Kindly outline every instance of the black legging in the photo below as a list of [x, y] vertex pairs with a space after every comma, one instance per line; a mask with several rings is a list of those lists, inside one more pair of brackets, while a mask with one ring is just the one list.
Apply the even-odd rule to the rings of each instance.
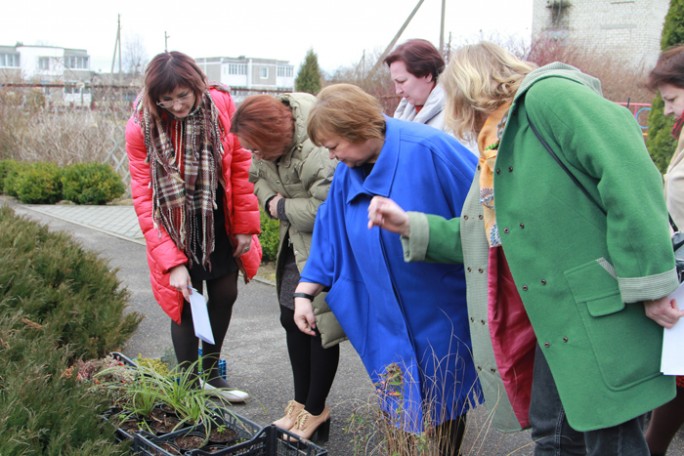
[[294, 321], [294, 311], [284, 306], [280, 306], [281, 313], [280, 318], [281, 324], [286, 331], [287, 347], [293, 373], [295, 394], [294, 400], [305, 405], [305, 409], [313, 415], [319, 415], [324, 410], [326, 399], [331, 388], [337, 369], [339, 361], [339, 345], [326, 349], [322, 347], [321, 338], [319, 333], [315, 336], [310, 336], [301, 332], [297, 327]]
[[[207, 374], [211, 384], [218, 387], [228, 386], [219, 375], [217, 365], [220, 358], [222, 344], [228, 329], [232, 314], [233, 305], [237, 297], [237, 283], [238, 271], [234, 271], [214, 279], [206, 280], [208, 298], [207, 303], [209, 317], [215, 344], [210, 344], [202, 341], [203, 362], [202, 369]], [[183, 306], [180, 325], [172, 321], [171, 326], [171, 333], [173, 345], [178, 362], [182, 365], [188, 365], [196, 361], [198, 357], [198, 340], [195, 335], [192, 318], [191, 307], [186, 301]], [[203, 280], [193, 280], [192, 285], [198, 292], [203, 293]]]

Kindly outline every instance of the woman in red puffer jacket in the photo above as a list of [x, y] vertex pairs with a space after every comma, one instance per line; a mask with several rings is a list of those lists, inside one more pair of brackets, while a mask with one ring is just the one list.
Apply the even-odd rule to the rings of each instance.
[[233, 402], [245, 401], [249, 395], [241, 391], [224, 389], [228, 386], [218, 373], [217, 365], [237, 294], [237, 274], [242, 270], [246, 283], [255, 275], [261, 260], [261, 247], [256, 236], [261, 228], [258, 203], [247, 177], [252, 155], [241, 147], [230, 131], [230, 120], [235, 107], [227, 88], [209, 84], [205, 75], [190, 56], [175, 51], [158, 54], [146, 68], [144, 88], [126, 128], [126, 146], [129, 162], [134, 206], [146, 241], [148, 262], [154, 296], [162, 308], [172, 318], [171, 335], [178, 363], [188, 366], [197, 360], [198, 340], [195, 335], [189, 301], [191, 293], [203, 293], [205, 283], [208, 297], [207, 305], [214, 343], [203, 341], [203, 370], [207, 375], [207, 387], [224, 388], [223, 395]]

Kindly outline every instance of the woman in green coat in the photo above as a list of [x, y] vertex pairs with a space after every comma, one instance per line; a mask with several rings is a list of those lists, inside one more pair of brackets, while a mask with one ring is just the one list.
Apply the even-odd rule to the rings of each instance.
[[309, 254], [312, 232], [318, 208], [327, 196], [337, 162], [329, 157], [329, 150], [314, 145], [308, 137], [306, 127], [309, 112], [316, 99], [311, 95], [303, 93], [291, 93], [278, 96], [260, 95], [248, 97], [242, 102], [233, 119], [232, 130], [238, 137], [243, 147], [252, 151], [254, 158], [250, 172], [250, 180], [255, 184], [255, 192], [267, 215], [280, 221], [280, 232], [276, 269], [276, 287], [281, 313], [280, 321], [286, 332], [286, 339], [294, 380], [294, 399], [287, 403], [283, 417], [273, 423], [277, 426], [307, 439], [311, 439], [316, 430], [320, 441], [327, 440], [330, 412], [325, 403], [336, 373], [339, 359], [339, 343], [345, 336], [321, 294], [315, 303], [318, 332], [314, 337], [301, 333], [294, 322], [294, 292]]
[[[649, 455], [642, 431], [642, 415], [674, 397], [674, 380], [659, 373], [662, 327], [673, 325], [682, 314], [667, 296], [678, 287], [660, 176], [646, 151], [639, 129], [628, 111], [602, 97], [598, 81], [565, 64], [555, 63], [538, 69], [491, 43], [480, 43], [457, 50], [442, 78], [447, 92], [447, 121], [459, 126], [457, 135], [477, 138], [481, 156], [478, 169], [460, 219], [448, 220], [420, 213], [406, 213], [389, 199], [376, 198], [369, 208], [369, 226], [380, 226], [403, 235], [406, 259], [465, 263], [474, 356], [487, 402], [501, 428], [532, 427], [536, 455], [555, 454]], [[576, 183], [542, 144], [543, 139], [575, 178]]]

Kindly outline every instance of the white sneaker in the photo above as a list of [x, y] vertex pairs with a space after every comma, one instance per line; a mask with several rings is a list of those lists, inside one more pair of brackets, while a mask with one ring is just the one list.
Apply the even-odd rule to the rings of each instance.
[[207, 383], [202, 380], [200, 380], [203, 389], [208, 390], [217, 390], [218, 392], [223, 398], [232, 403], [243, 403], [247, 401], [250, 397], [248, 393], [244, 391], [234, 388], [217, 388], [208, 383]]

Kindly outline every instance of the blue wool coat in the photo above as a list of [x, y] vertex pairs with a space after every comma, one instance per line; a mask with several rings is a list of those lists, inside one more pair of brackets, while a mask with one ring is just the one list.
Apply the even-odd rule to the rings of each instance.
[[[300, 280], [330, 286], [327, 301], [362, 360], [380, 395], [382, 406], [405, 429], [418, 433], [426, 423], [438, 424], [461, 415], [479, 401], [480, 390], [472, 360], [466, 307], [463, 265], [404, 262], [399, 235], [375, 228], [367, 229], [367, 211], [371, 198], [376, 195], [391, 198], [405, 209], [457, 217], [473, 177], [476, 161], [474, 156], [451, 136], [428, 126], [388, 118], [385, 141], [376, 163], [367, 177], [362, 169], [339, 165], [326, 201], [319, 207], [309, 259]], [[424, 417], [420, 405], [428, 405], [431, 416]]]

